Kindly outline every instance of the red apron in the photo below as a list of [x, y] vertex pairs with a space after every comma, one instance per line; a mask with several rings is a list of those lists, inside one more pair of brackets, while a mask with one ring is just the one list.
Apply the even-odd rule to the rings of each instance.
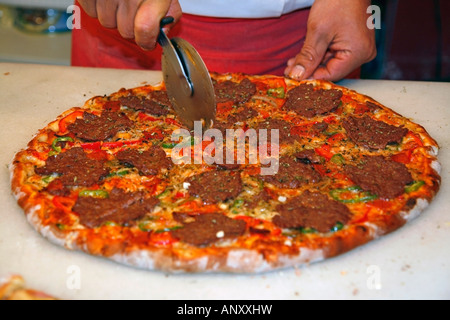
[[[199, 52], [206, 64], [209, 70], [222, 73], [229, 72], [241, 72], [249, 74], [266, 74], [283, 75], [287, 60], [293, 57], [300, 52], [306, 33], [306, 26], [309, 9], [303, 9], [284, 15], [279, 18], [249, 19], [233, 19], [215, 18], [184, 14], [178, 24], [171, 30], [170, 37], [182, 37], [192, 44]], [[91, 18], [82, 11], [81, 20], [81, 29], [73, 29], [72, 65], [77, 66], [100, 67], [128, 69], [140, 69], [161, 70], [161, 49], [158, 45], [155, 50], [146, 52], [139, 48], [134, 41], [124, 40], [116, 30], [103, 28], [96, 19]]]

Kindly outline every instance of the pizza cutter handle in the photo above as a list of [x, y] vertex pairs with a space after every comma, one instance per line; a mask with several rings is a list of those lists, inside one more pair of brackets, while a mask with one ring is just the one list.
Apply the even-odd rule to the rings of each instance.
[[187, 96], [193, 96], [194, 88], [189, 76], [185, 63], [182, 58], [182, 55], [177, 51], [177, 47], [175, 47], [173, 42], [167, 37], [163, 30], [163, 27], [169, 24], [174, 22], [174, 17], [168, 16], [163, 18], [160, 22], [160, 32], [157, 40], [163, 49], [163, 54], [170, 63], [172, 70], [180, 80], [180, 88], [184, 91]]
[[161, 29], [165, 26], [174, 22], [175, 20], [174, 18], [170, 16], [167, 16], [163, 18], [160, 22], [160, 27]]
[[170, 16], [165, 16], [160, 22], [160, 31], [158, 36], [157, 41], [161, 46], [164, 49], [170, 47], [171, 47], [174, 49], [172, 44], [171, 42], [165, 33], [163, 29], [165, 26], [174, 22], [174, 18]]

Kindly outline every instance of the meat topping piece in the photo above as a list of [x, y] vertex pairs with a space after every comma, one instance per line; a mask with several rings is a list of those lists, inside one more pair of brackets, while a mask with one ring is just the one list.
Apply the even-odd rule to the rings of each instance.
[[289, 91], [288, 92], [286, 102], [284, 106], [287, 109], [307, 118], [311, 118], [318, 115], [322, 115], [334, 110], [334, 109], [338, 107], [341, 101], [342, 91], [335, 89], [314, 89], [313, 85], [303, 84]]
[[53, 195], [58, 196], [69, 196], [70, 194], [70, 190], [68, 187], [64, 186], [61, 180], [59, 179], [55, 179], [50, 182], [47, 187], [46, 186], [43, 190]]
[[129, 129], [133, 126], [133, 122], [125, 115], [115, 112], [106, 110], [99, 116], [86, 112], [85, 112], [82, 119], [78, 119], [73, 123], [68, 126], [68, 130], [73, 133], [79, 138], [89, 141], [102, 141], [110, 138], [117, 134], [120, 131]]
[[154, 198], [146, 198], [144, 192], [132, 192], [128, 193], [121, 189], [115, 187], [109, 194], [108, 198], [86, 197], [78, 197], [78, 198], [72, 210], [80, 215], [80, 223], [88, 227], [96, 227], [106, 222], [113, 222], [121, 224], [125, 224], [129, 222], [140, 218], [152, 211], [159, 201]]
[[398, 127], [388, 124], [382, 121], [375, 120], [366, 115], [362, 118], [356, 117], [349, 117], [343, 121], [342, 125], [347, 132], [347, 134], [352, 141], [358, 145], [370, 149], [384, 149], [388, 143], [400, 143], [408, 131], [406, 128]]
[[380, 156], [366, 156], [360, 164], [355, 166], [348, 165], [344, 168], [345, 172], [355, 184], [362, 188], [364, 191], [368, 191], [382, 198], [392, 199], [403, 193], [406, 184], [413, 182], [411, 174], [404, 164], [393, 161]]
[[295, 154], [295, 157], [302, 162], [308, 164], [319, 164], [322, 162], [322, 158], [313, 150], [309, 149], [305, 149], [301, 151], [300, 151]]
[[233, 219], [219, 213], [211, 213], [207, 214], [202, 214], [195, 217], [195, 221], [185, 224], [183, 228], [177, 229], [172, 231], [173, 236], [183, 242], [191, 244], [195, 246], [205, 246], [223, 239], [234, 238], [238, 237], [244, 234], [246, 230], [246, 223], [242, 220]]
[[228, 117], [226, 121], [215, 121], [213, 124], [213, 125], [212, 129], [216, 129], [220, 131], [221, 132], [224, 139], [226, 138], [226, 130], [229, 129], [235, 130], [240, 129], [236, 126], [235, 126], [234, 122], [229, 121], [230, 117], [229, 119]]
[[272, 118], [269, 118], [264, 121], [260, 122], [255, 125], [258, 133], [260, 129], [267, 129], [267, 135], [269, 143], [272, 140], [271, 135], [271, 130], [273, 129], [278, 130], [279, 144], [291, 144], [296, 140], [295, 136], [291, 134], [291, 128], [292, 128], [291, 124], [284, 120]]
[[239, 83], [234, 82], [229, 80], [221, 82], [215, 82], [214, 86], [216, 98], [216, 102], [220, 103], [232, 101], [236, 103], [241, 104], [249, 101], [252, 96], [256, 93], [256, 85], [248, 79], [244, 79]]
[[101, 179], [109, 174], [109, 170], [104, 167], [104, 161], [98, 160], [90, 159], [81, 147], [76, 147], [50, 157], [47, 159], [46, 164], [42, 167], [35, 168], [35, 172], [40, 175], [50, 175], [55, 173], [60, 175], [60, 181], [65, 186], [90, 186], [98, 183]]
[[159, 104], [170, 108], [171, 106], [170, 98], [169, 97], [166, 90], [160, 90], [158, 91], [153, 91], [150, 93], [150, 97], [151, 99]]
[[268, 183], [272, 184], [280, 188], [288, 188], [293, 189], [309, 183], [315, 183], [321, 181], [321, 177], [319, 173], [309, 164], [304, 163], [293, 156], [281, 156], [279, 160], [278, 172], [273, 175], [261, 175], [260, 178], [264, 181]]
[[226, 119], [222, 120], [216, 120], [213, 125], [213, 129], [217, 129], [220, 130], [224, 138], [226, 137], [226, 129], [231, 129], [235, 130], [239, 129], [243, 129], [242, 123], [251, 119], [257, 116], [258, 112], [252, 108], [244, 108], [237, 112], [229, 114]]
[[255, 109], [251, 108], [245, 108], [241, 110], [228, 116], [228, 123], [244, 122], [257, 116], [258, 116], [258, 112]]
[[313, 129], [314, 133], [319, 134], [327, 130], [328, 126], [329, 125], [325, 122], [318, 122], [320, 123], [315, 123], [312, 127], [312, 131]]
[[170, 158], [166, 154], [162, 148], [158, 146], [152, 146], [147, 150], [142, 152], [136, 149], [125, 149], [120, 151], [116, 154], [116, 158], [123, 164], [130, 166], [136, 167], [142, 175], [155, 175], [159, 173], [163, 169], [170, 169], [173, 164]]
[[253, 209], [255, 208], [262, 203], [266, 203], [270, 201], [271, 200], [271, 196], [270, 195], [267, 191], [268, 190], [264, 189], [251, 198], [252, 199], [244, 203], [244, 206], [248, 208], [249, 209]]
[[189, 183], [189, 193], [202, 199], [204, 203], [212, 204], [213, 203], [222, 202], [236, 197], [242, 192], [242, 181], [239, 172], [235, 171], [215, 170], [209, 171], [188, 178], [185, 182]]
[[157, 116], [164, 116], [168, 114], [170, 110], [169, 107], [169, 101], [164, 92], [158, 94], [154, 93], [155, 96], [154, 99], [150, 98], [141, 97], [134, 95], [119, 98], [121, 105], [125, 106], [132, 109], [140, 111]]
[[289, 200], [285, 203], [278, 205], [276, 209], [278, 213], [272, 220], [274, 224], [281, 228], [312, 228], [320, 232], [328, 232], [338, 223], [346, 224], [351, 218], [351, 213], [347, 207], [343, 204], [334, 200], [323, 194], [315, 192], [306, 191], [299, 196], [298, 196]]

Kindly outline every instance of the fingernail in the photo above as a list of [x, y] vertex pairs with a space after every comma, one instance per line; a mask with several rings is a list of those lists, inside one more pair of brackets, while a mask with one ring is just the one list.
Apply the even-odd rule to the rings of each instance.
[[291, 78], [299, 80], [302, 79], [305, 72], [305, 68], [304, 67], [300, 65], [296, 65], [292, 70], [290, 73], [290, 76]]

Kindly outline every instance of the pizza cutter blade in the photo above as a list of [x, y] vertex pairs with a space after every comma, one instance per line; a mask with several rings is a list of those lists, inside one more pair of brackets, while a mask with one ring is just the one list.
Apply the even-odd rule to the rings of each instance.
[[184, 125], [192, 131], [194, 128], [194, 122], [200, 121], [204, 129], [210, 128], [215, 120], [216, 110], [216, 104], [213, 84], [209, 73], [202, 59], [199, 54], [192, 45], [185, 40], [180, 38], [175, 38], [169, 39], [166, 34], [162, 31], [163, 26], [173, 22], [173, 17], [167, 17], [161, 20], [161, 30], [158, 38], [158, 42], [163, 49], [162, 58], [162, 68], [163, 76], [169, 98], [175, 111]]

